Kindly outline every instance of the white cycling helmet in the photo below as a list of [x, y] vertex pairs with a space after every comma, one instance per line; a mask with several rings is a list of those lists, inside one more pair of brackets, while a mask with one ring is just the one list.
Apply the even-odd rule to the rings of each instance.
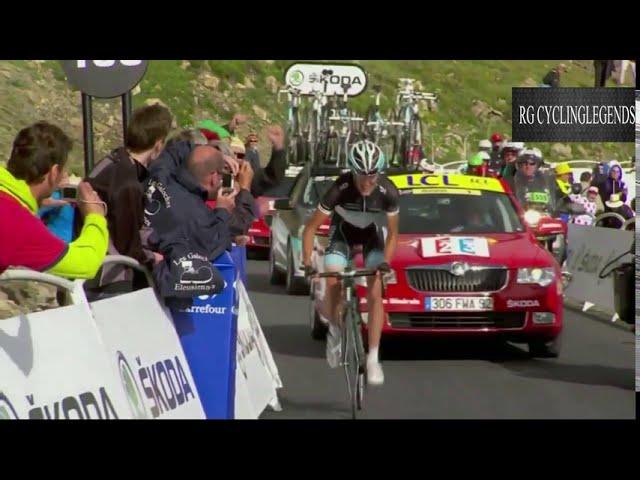
[[517, 162], [520, 163], [529, 160], [534, 160], [540, 166], [543, 162], [543, 157], [541, 151], [536, 148], [531, 149], [525, 149], [520, 152], [518, 156]]
[[422, 171], [426, 173], [434, 173], [436, 172], [436, 168], [435, 164], [431, 163], [428, 159], [424, 158], [420, 161], [419, 166], [421, 170]]
[[486, 139], [484, 139], [479, 141], [479, 146], [478, 144], [479, 149], [486, 149], [490, 150], [492, 147], [492, 145], [490, 141]]
[[356, 142], [352, 145], [349, 151], [348, 160], [350, 168], [355, 174], [366, 175], [371, 175], [379, 172], [384, 168], [385, 162], [384, 152], [374, 143], [366, 140]]
[[502, 152], [507, 151], [513, 151], [517, 153], [515, 154], [519, 154], [522, 150], [526, 149], [523, 142], [506, 142], [502, 145], [501, 150]]

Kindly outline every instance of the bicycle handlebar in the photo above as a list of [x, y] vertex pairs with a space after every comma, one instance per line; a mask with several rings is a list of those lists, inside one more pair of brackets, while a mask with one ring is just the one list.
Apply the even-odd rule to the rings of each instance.
[[437, 100], [437, 96], [433, 93], [421, 92], [407, 91], [406, 90], [398, 92], [399, 96], [407, 98], [415, 98], [427, 100]]
[[378, 274], [378, 270], [365, 269], [361, 270], [349, 270], [341, 272], [322, 272], [316, 273], [310, 276], [310, 278], [340, 278], [338, 279], [351, 278], [365, 277], [374, 276]]
[[277, 95], [278, 101], [279, 101], [282, 94], [288, 94], [286, 95], [293, 97], [291, 98], [299, 97], [301, 92], [301, 90], [293, 87], [287, 87], [289, 88], [279, 90]]
[[328, 120], [333, 121], [353, 121], [357, 122], [359, 121], [363, 121], [364, 119], [360, 117], [348, 117], [336, 116], [335, 116], [328, 117]]
[[367, 126], [375, 126], [379, 124], [381, 124], [385, 126], [402, 126], [406, 125], [402, 122], [397, 122], [393, 121], [389, 122], [389, 121], [384, 120], [381, 122], [375, 121], [371, 122], [367, 122]]

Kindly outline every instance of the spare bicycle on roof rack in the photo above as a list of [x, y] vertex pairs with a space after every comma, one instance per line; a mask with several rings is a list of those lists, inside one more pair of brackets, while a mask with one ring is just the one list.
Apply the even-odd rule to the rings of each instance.
[[388, 165], [394, 165], [393, 159], [398, 139], [395, 133], [395, 129], [403, 127], [404, 123], [385, 119], [380, 110], [380, 101], [383, 88], [379, 85], [373, 85], [374, 96], [374, 103], [368, 107], [366, 118], [366, 128], [364, 132], [367, 139], [377, 144], [381, 149], [385, 156], [386, 161]]
[[323, 159], [326, 153], [326, 142], [329, 127], [328, 123], [329, 111], [327, 89], [328, 80], [329, 76], [333, 74], [333, 71], [325, 69], [321, 73], [318, 83], [323, 85], [323, 89], [313, 89], [310, 108], [306, 108], [306, 131], [305, 129], [308, 156], [308, 160], [315, 164], [316, 159]]
[[423, 134], [420, 113], [420, 101], [426, 101], [433, 106], [437, 100], [437, 96], [432, 93], [415, 91], [416, 79], [404, 78], [399, 78], [396, 94], [395, 113], [395, 121], [402, 124], [396, 132], [396, 149], [392, 160], [396, 165], [411, 169], [417, 169], [424, 154], [422, 143]]
[[280, 101], [281, 95], [286, 94], [288, 98], [287, 122], [285, 144], [287, 164], [292, 165], [300, 165], [304, 163], [307, 157], [306, 141], [303, 134], [303, 128], [301, 124], [301, 91], [293, 87], [289, 86], [278, 91], [278, 101]]
[[362, 117], [354, 116], [354, 112], [348, 109], [348, 92], [350, 85], [346, 83], [342, 85], [343, 92], [342, 99], [338, 99], [337, 95], [332, 98], [332, 108], [329, 109], [330, 115], [328, 118], [329, 124], [326, 140], [326, 149], [323, 164], [343, 168], [347, 166], [347, 160], [348, 150], [351, 144], [359, 140], [362, 135], [360, 126], [364, 120]]

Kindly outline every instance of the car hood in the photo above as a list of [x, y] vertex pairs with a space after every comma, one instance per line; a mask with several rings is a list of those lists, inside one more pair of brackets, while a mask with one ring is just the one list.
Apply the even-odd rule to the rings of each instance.
[[[527, 232], [506, 234], [458, 235], [401, 234], [399, 238], [392, 265], [396, 267], [405, 267], [415, 265], [434, 265], [459, 261], [475, 265], [503, 265], [509, 268], [534, 267], [548, 267], [554, 265], [554, 260], [550, 253], [541, 247]], [[472, 237], [471, 245], [478, 243], [477, 254], [461, 254], [455, 247], [451, 248], [451, 244], [456, 244], [461, 237], [466, 238]], [[435, 247], [437, 238], [439, 247]], [[485, 246], [487, 251], [483, 252]]]

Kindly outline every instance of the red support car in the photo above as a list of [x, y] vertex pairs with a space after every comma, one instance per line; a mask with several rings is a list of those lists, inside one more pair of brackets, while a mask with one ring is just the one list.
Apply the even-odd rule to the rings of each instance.
[[[555, 357], [559, 354], [563, 317], [562, 282], [560, 267], [554, 257], [538, 243], [532, 229], [524, 221], [524, 212], [505, 182], [496, 178], [459, 175], [414, 174], [390, 175], [400, 192], [400, 238], [391, 266], [393, 271], [387, 278], [383, 335], [492, 336], [528, 344], [531, 356]], [[310, 288], [314, 305], [310, 311], [314, 337], [319, 338], [324, 328], [316, 311], [324, 294], [324, 285], [317, 279]], [[360, 309], [365, 327], [369, 317], [363, 281], [358, 287]], [[323, 254], [321, 246], [315, 257], [317, 271], [323, 271]], [[362, 267], [362, 258], [359, 254], [355, 259], [356, 267]]]

